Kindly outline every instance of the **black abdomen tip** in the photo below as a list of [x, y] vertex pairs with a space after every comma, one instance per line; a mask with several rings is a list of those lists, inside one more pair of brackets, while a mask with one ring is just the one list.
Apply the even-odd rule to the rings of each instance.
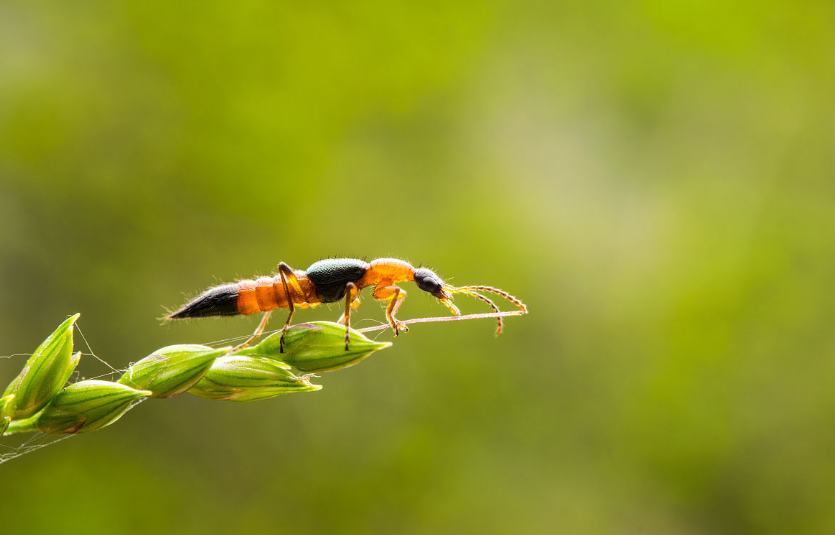
[[178, 310], [169, 315], [166, 319], [180, 319], [195, 318], [213, 316], [223, 316], [236, 315], [240, 313], [237, 306], [239, 288], [237, 284], [229, 284], [209, 289], [200, 296], [186, 304]]

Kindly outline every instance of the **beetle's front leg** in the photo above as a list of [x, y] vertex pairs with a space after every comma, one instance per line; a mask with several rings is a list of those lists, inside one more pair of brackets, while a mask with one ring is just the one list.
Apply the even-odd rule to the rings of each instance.
[[396, 336], [398, 336], [400, 331], [408, 332], [408, 327], [404, 324], [397, 322], [395, 315], [406, 296], [406, 292], [389, 281], [381, 281], [375, 288], [373, 294], [374, 298], [389, 301], [386, 311], [386, 317]]

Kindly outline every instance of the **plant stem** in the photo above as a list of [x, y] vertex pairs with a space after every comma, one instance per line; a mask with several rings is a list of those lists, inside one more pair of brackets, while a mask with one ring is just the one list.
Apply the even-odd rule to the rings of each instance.
[[[506, 311], [508, 312], [474, 314], [455, 316], [436, 317], [426, 318], [418, 318], [401, 321], [397, 323], [404, 324], [449, 321], [456, 321], [473, 319], [492, 318], [511, 316], [520, 316], [525, 313], [521, 311]], [[359, 332], [368, 332], [387, 329], [391, 325], [385, 324], [380, 325], [358, 329], [355, 329]]]

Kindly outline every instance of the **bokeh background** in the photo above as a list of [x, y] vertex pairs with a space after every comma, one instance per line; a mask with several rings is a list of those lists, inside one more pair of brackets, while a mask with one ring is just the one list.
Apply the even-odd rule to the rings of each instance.
[[[320, 377], [324, 390], [255, 403], [210, 402], [189, 396], [143, 403], [107, 430], [61, 442], [0, 466], [0, 530], [4, 533], [205, 533], [766, 534], [835, 532], [835, 34], [832, 2], [679, 1], [326, 3], [157, 1], [67, 2], [5, 0], [0, 5], [0, 350], [0, 382], [12, 379], [39, 342], [70, 313], [81, 312], [80, 328], [96, 355], [121, 368], [166, 344], [210, 342], [251, 332], [258, 320], [241, 318], [161, 325], [157, 317], [212, 284], [271, 272], [280, 260], [300, 268], [327, 256], [398, 257], [433, 267], [455, 284], [487, 284], [505, 289], [528, 302], [530, 315], [506, 320], [506, 333], [495, 339], [491, 320], [420, 325], [360, 365]], [[401, 318], [447, 314], [444, 307], [408, 284]], [[367, 296], [358, 316], [367, 327], [383, 319], [382, 308]], [[336, 319], [340, 310], [299, 311], [298, 320]], [[108, 370], [86, 355], [80, 375], [94, 377]], [[485, 312], [481, 302], [460, 300], [465, 312]]]

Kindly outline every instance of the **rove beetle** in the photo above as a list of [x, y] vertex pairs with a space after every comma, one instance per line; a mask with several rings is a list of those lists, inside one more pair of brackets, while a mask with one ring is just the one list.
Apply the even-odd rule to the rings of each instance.
[[[289, 308], [289, 313], [281, 334], [280, 349], [283, 353], [284, 337], [296, 307], [308, 308], [345, 299], [345, 309], [338, 322], [346, 326], [345, 349], [348, 350], [351, 311], [359, 306], [359, 291], [368, 286], [374, 286], [373, 298], [388, 301], [385, 317], [397, 336], [401, 330], [408, 331], [408, 327], [396, 320], [395, 315], [407, 293], [395, 283], [413, 280], [420, 289], [436, 297], [456, 316], [461, 312], [452, 302], [452, 294], [461, 293], [475, 297], [485, 302], [498, 313], [499, 309], [491, 300], [475, 291], [480, 290], [498, 294], [512, 302], [524, 312], [528, 310], [522, 302], [504, 291], [486, 286], [473, 286], [455, 287], [447, 284], [431, 270], [421, 267], [415, 268], [407, 262], [398, 259], [382, 258], [367, 262], [357, 259], [340, 258], [320, 260], [304, 270], [294, 270], [282, 261], [278, 266], [278, 274], [272, 277], [261, 277], [213, 287], [167, 316], [168, 320], [217, 316], [248, 315], [259, 312], [265, 313], [253, 336], [235, 349], [245, 347], [261, 335], [272, 311], [277, 308]], [[502, 318], [498, 317], [497, 336], [502, 330]]]

